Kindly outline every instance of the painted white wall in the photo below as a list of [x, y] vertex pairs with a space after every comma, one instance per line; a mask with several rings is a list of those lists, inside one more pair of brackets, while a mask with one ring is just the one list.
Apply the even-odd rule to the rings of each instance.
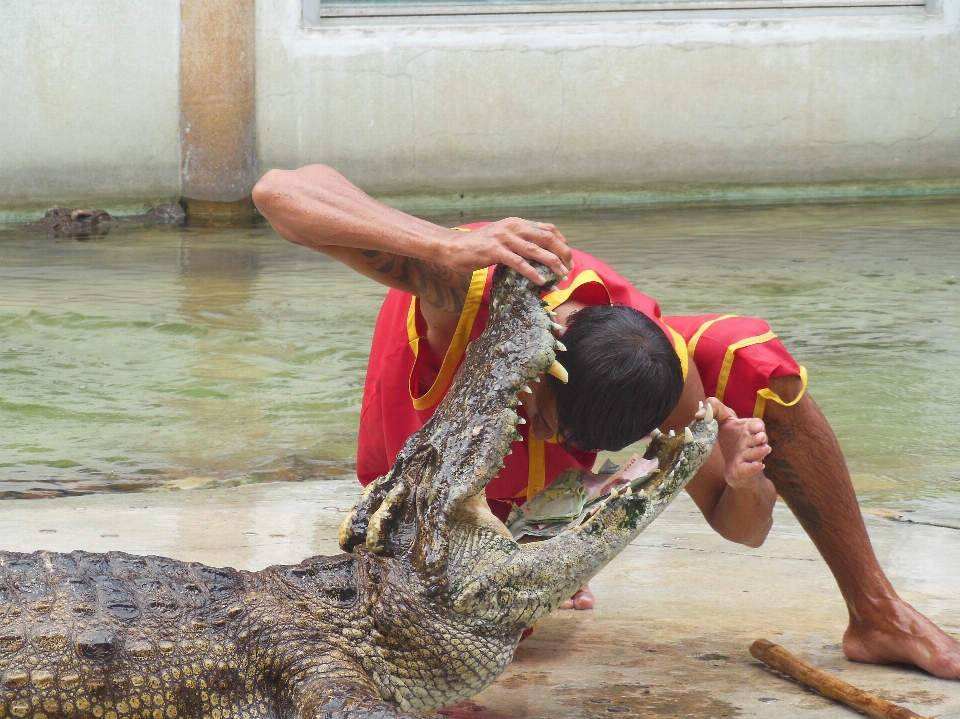
[[0, 205], [8, 207], [108, 198], [137, 199], [172, 197], [179, 195], [179, 0], [3, 0], [0, 4]]
[[941, 10], [886, 13], [863, 9], [830, 14], [823, 10], [712, 12], [660, 15], [455, 19], [439, 23], [421, 20], [356, 21], [354, 26], [301, 27], [300, 0], [258, 0], [258, 138], [261, 169], [325, 162], [338, 167], [368, 190], [383, 193], [435, 190], [459, 192], [490, 188], [544, 186], [678, 186], [685, 183], [808, 183], [866, 180], [960, 178], [960, 0], [944, 0]]
[[[262, 170], [323, 161], [339, 167], [369, 191], [384, 194], [414, 192], [464, 193], [548, 186], [598, 190], [642, 187], [672, 189], [699, 183], [797, 183], [960, 179], [960, 0], [943, 0], [942, 10], [881, 14], [864, 9], [829, 15], [823, 11], [661, 14], [429, 20], [370, 21], [332, 27], [303, 27], [300, 0], [257, 0], [257, 151]], [[161, 198], [179, 194], [179, 2], [175, 0], [8, 0], [0, 3], [0, 209], [59, 202]]]

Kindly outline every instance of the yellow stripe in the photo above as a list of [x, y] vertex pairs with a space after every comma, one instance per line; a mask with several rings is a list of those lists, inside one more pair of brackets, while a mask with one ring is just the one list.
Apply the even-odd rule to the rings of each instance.
[[406, 324], [409, 344], [416, 358], [418, 355], [420, 338], [417, 333], [416, 323], [417, 305], [417, 297], [412, 297], [408, 311], [407, 322]]
[[528, 479], [526, 491], [526, 498], [529, 499], [542, 491], [545, 485], [545, 446], [544, 442], [529, 435], [527, 439], [529, 460], [528, 473]]
[[801, 381], [801, 389], [795, 398], [791, 402], [786, 402], [774, 392], [768, 388], [758, 390], [756, 403], [753, 416], [757, 418], [762, 418], [765, 408], [766, 401], [769, 399], [785, 407], [793, 406], [798, 403], [804, 394], [807, 386], [808, 375], [805, 367], [801, 366], [799, 370], [799, 374]]
[[[488, 274], [489, 268], [482, 268], [473, 272], [470, 284], [452, 341], [444, 357], [438, 376], [428, 391], [419, 398], [412, 397], [414, 408], [418, 410], [425, 410], [437, 403], [444, 395], [466, 348], [476, 315], [480, 306]], [[416, 356], [420, 339], [417, 335], [415, 322], [416, 312], [415, 305], [417, 298], [413, 299], [408, 317], [407, 329], [411, 347]]]
[[602, 280], [594, 270], [586, 270], [574, 278], [570, 286], [562, 290], [556, 290], [546, 295], [542, 298], [546, 305], [546, 309], [551, 311], [566, 302], [569, 298], [577, 289], [585, 284], [592, 282], [599, 283], [607, 291], [608, 301], [610, 296], [608, 291]]
[[688, 374], [689, 364], [689, 355], [685, 341], [682, 335], [664, 323], [671, 334], [675, 351], [680, 359], [683, 379], [686, 380]]
[[777, 337], [771, 330], [762, 335], [746, 338], [731, 345], [727, 348], [718, 378], [716, 393], [716, 398], [722, 402], [726, 386], [732, 367], [736, 351], [743, 348], [768, 341]]
[[697, 345], [702, 335], [714, 324], [723, 320], [738, 317], [735, 315], [724, 315], [708, 321], [701, 325], [697, 331], [693, 336], [687, 346], [688, 355], [692, 359], [694, 358]]

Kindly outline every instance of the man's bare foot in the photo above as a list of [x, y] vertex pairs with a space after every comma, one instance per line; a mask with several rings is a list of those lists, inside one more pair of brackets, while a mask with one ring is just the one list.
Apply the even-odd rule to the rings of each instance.
[[[763, 459], [771, 452], [763, 420], [756, 418], [739, 419], [734, 411], [712, 396], [707, 400], [719, 425], [717, 442], [724, 458], [724, 477], [729, 485], [736, 487], [745, 484], [764, 469]], [[697, 414], [697, 418], [701, 418], [706, 411], [702, 408]]]
[[851, 621], [843, 637], [843, 650], [848, 659], [858, 662], [878, 664], [896, 663], [914, 665], [938, 678], [960, 680], [960, 642], [947, 634], [910, 605], [897, 598], [884, 600], [877, 610], [881, 619], [868, 626], [862, 621]]
[[565, 601], [560, 605], [559, 609], [565, 609], [588, 610], [593, 608], [595, 604], [595, 599], [587, 583], [582, 588], [575, 593], [573, 597]]

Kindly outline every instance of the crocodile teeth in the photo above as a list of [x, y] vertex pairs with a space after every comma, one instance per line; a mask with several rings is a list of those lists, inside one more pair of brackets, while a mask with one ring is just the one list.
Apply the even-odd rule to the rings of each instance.
[[538, 375], [534, 377], [533, 380], [534, 381], [539, 383], [541, 381], [539, 375]]
[[564, 328], [561, 324], [552, 321], [551, 325], [552, 329], [558, 331]]
[[624, 492], [624, 496], [631, 496], [633, 493], [632, 485], [628, 483]]
[[704, 404], [702, 400], [698, 402], [698, 410], [703, 410], [704, 408]]
[[567, 349], [565, 345], [559, 341], [556, 341], [555, 346], [556, 350], [561, 351], [567, 351]]
[[658, 428], [654, 428], [650, 433], [650, 438], [654, 439], [658, 438], [662, 433], [661, 432]]
[[548, 315], [551, 317], [556, 317], [557, 315], [557, 313], [556, 312], [552, 310], [548, 310]]
[[694, 438], [691, 429], [687, 426], [684, 431], [684, 444], [691, 444], [694, 442]]
[[675, 437], [675, 431], [671, 429], [668, 436], [671, 438]]
[[615, 499], [619, 497], [619, 493], [618, 489], [615, 487], [610, 490], [609, 496], [611, 500]]
[[532, 394], [532, 389], [528, 386], [530, 385], [524, 385], [524, 386], [521, 391], [525, 393]]
[[555, 377], [565, 384], [567, 383], [569, 378], [566, 370], [559, 362], [555, 361], [551, 366], [548, 371], [549, 374]]
[[564, 275], [566, 276], [562, 277], [560, 281], [563, 282], [567, 281], [568, 279], [568, 275]]
[[704, 419], [707, 423], [714, 419], [714, 413], [712, 405], [708, 403], [706, 407]]
[[522, 417], [518, 417], [517, 422], [516, 424], [521, 425], [525, 424], [528, 422]]

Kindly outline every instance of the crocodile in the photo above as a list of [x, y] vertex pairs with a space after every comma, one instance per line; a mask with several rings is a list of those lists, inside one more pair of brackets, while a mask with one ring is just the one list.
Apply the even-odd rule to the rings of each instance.
[[254, 572], [126, 553], [0, 553], [0, 719], [386, 719], [436, 717], [435, 711], [472, 696], [491, 684], [509, 663], [524, 629], [559, 605], [637, 536], [675, 497], [712, 449], [718, 427], [709, 413], [678, 436], [658, 435], [646, 452], [659, 466], [639, 483], [611, 490], [592, 510], [549, 540], [520, 545], [489, 511], [483, 493], [518, 437], [516, 407], [526, 385], [548, 370], [563, 374], [554, 354], [562, 349], [539, 295], [544, 290], [510, 269], [496, 269], [488, 327], [468, 348], [464, 362], [434, 416], [405, 443], [390, 471], [369, 485], [341, 524], [341, 555], [311, 557], [293, 566], [273, 566]]
[[152, 208], [142, 215], [112, 216], [104, 210], [80, 207], [74, 208], [55, 206], [48, 209], [43, 218], [26, 224], [26, 228], [45, 231], [50, 239], [73, 238], [82, 241], [90, 238], [107, 236], [112, 229], [154, 225], [182, 225], [186, 219], [183, 208], [178, 204], [165, 203]]

